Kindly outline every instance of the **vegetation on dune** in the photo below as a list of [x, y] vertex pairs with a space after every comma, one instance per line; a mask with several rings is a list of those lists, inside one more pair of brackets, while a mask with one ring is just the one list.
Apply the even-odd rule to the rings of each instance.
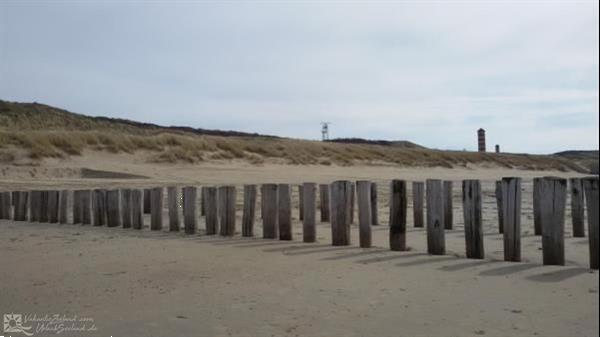
[[537, 170], [547, 169], [588, 171], [577, 162], [557, 156], [543, 156], [520, 154], [502, 154], [430, 150], [409, 142], [398, 142], [382, 143], [360, 140], [344, 140], [336, 142], [325, 142], [289, 139], [265, 136], [214, 131], [206, 135], [205, 130], [175, 127], [171, 128], [128, 121], [89, 117], [38, 104], [13, 103], [0, 101], [0, 162], [14, 162], [20, 151], [33, 160], [48, 158], [63, 158], [80, 155], [85, 151], [104, 151], [114, 153], [132, 153], [144, 151], [149, 161], [161, 163], [183, 162], [190, 163], [214, 160], [244, 160], [252, 164], [260, 165], [265, 162], [273, 162], [300, 165], [350, 165], [359, 164], [434, 167], [452, 167], [474, 165], [484, 165]]

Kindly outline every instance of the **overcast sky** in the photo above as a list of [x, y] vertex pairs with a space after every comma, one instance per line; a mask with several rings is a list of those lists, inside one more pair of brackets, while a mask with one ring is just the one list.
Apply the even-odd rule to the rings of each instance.
[[361, 1], [202, 2], [198, 1], [162, 2], [37, 2], [0, 0], [0, 99], [44, 103], [85, 114], [118, 117], [166, 125], [182, 125], [214, 129], [228, 129], [310, 139], [320, 139], [320, 121], [332, 122], [331, 137], [360, 137], [374, 139], [409, 140], [432, 148], [476, 150], [476, 129], [486, 128], [489, 151], [498, 142], [505, 151], [543, 153], [572, 149], [597, 149], [599, 141], [599, 25], [598, 2], [521, 2]]

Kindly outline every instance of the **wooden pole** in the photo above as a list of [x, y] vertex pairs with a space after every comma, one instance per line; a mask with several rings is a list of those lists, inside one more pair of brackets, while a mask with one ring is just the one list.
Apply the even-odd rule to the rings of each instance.
[[90, 224], [92, 223], [91, 212], [91, 190], [83, 190], [82, 189], [80, 199], [81, 197], [81, 216], [82, 224]]
[[218, 230], [218, 214], [217, 191], [217, 187], [204, 187], [203, 189], [204, 193], [203, 197], [205, 201], [205, 217], [206, 235], [213, 235], [217, 234]]
[[58, 223], [59, 219], [58, 220], [59, 212], [59, 191], [53, 190], [52, 191], [48, 191], [48, 222], [53, 223]]
[[156, 187], [151, 189], [150, 197], [151, 201], [150, 209], [151, 217], [151, 222], [150, 229], [154, 231], [158, 231], [162, 230], [163, 216], [163, 187]]
[[73, 224], [80, 224], [81, 222], [81, 192], [80, 190], [76, 190], [74, 191], [73, 192], [73, 197], [72, 214]]
[[144, 220], [143, 217], [143, 194], [142, 190], [136, 189], [132, 189], [131, 200], [132, 224], [132, 229], [141, 230], [143, 227]]
[[39, 221], [42, 222], [48, 222], [49, 220], [48, 214], [49, 212], [48, 203], [49, 195], [49, 191], [45, 190], [40, 192], [41, 199], [40, 204], [40, 208]]
[[481, 185], [479, 180], [464, 180], [462, 183], [462, 189], [463, 211], [466, 248], [466, 254], [467, 258], [484, 259], [483, 225], [482, 227], [482, 200]]
[[7, 191], [4, 191], [0, 193], [0, 219], [11, 219], [11, 214], [10, 216], [12, 206], [11, 205], [11, 193]]
[[17, 191], [17, 193], [13, 195], [14, 208], [13, 211], [13, 219], [16, 221], [27, 221], [27, 209], [29, 196], [28, 192], [24, 191]]
[[278, 215], [279, 237], [280, 240], [292, 240], [292, 232], [291, 209], [291, 201], [290, 184], [278, 184]]
[[393, 251], [403, 251], [407, 250], [406, 243], [406, 231], [407, 209], [407, 195], [406, 182], [403, 180], [392, 180], [390, 187], [390, 201], [389, 230], [389, 239], [390, 249]]
[[356, 182], [356, 187], [358, 206], [359, 234], [359, 244], [361, 248], [370, 248], [372, 244], [371, 226], [373, 219], [371, 212], [371, 184], [369, 181], [361, 180]]
[[413, 205], [413, 209], [414, 227], [419, 228], [424, 227], [424, 210], [425, 186], [424, 182], [413, 182], [412, 185]]
[[316, 183], [304, 183], [302, 188], [303, 192], [303, 242], [310, 243], [316, 241]]
[[189, 186], [182, 189], [183, 199], [183, 207], [184, 229], [185, 234], [195, 234], [197, 227], [197, 213], [196, 209], [197, 199], [197, 188], [193, 186]]
[[453, 181], [443, 181], [444, 205], [444, 228], [449, 230], [453, 229]]
[[505, 261], [512, 261], [519, 262], [521, 258], [520, 231], [521, 219], [521, 178], [510, 177], [502, 179], [503, 220], [504, 258]]
[[33, 190], [29, 192], [29, 222], [39, 222], [40, 220], [41, 197], [41, 191]]
[[205, 208], [206, 210], [205, 203], [205, 198], [204, 187], [201, 187], [200, 198], [200, 210], [201, 216], [205, 216], [206, 213]]
[[331, 214], [332, 244], [334, 246], [343, 246], [351, 244], [350, 220], [351, 204], [352, 183], [349, 181], [335, 181], [330, 185], [331, 192], [330, 207]]
[[122, 228], [132, 228], [132, 212], [131, 208], [132, 198], [132, 189], [123, 189], [120, 191], [121, 195], [121, 206]]
[[433, 179], [427, 179], [426, 184], [427, 212], [427, 241], [428, 253], [434, 255], [445, 255], [444, 212], [444, 202], [442, 182], [441, 180]]
[[351, 182], [351, 190], [350, 199], [351, 197], [350, 204], [350, 223], [353, 224], [354, 224], [355, 209], [356, 199], [356, 188], [355, 184]]
[[94, 189], [92, 196], [92, 202], [93, 224], [95, 226], [103, 226], [107, 224], [107, 210], [106, 203], [107, 199], [106, 194], [106, 190], [100, 189]]
[[540, 219], [542, 228], [542, 239], [543, 261], [544, 265], [565, 265], [564, 240], [564, 226], [567, 186], [567, 179], [551, 177], [545, 177], [540, 181], [539, 190]]
[[169, 186], [171, 187], [167, 187], [168, 210], [169, 218], [169, 231], [179, 231], [180, 226], [179, 207], [179, 195], [177, 187], [173, 186]]
[[330, 221], [330, 202], [329, 189], [329, 185], [325, 184], [321, 184], [319, 185], [320, 197], [320, 216], [321, 222], [326, 222]]
[[60, 191], [59, 200], [59, 223], [63, 224], [67, 224], [68, 222], [68, 202], [70, 190], [62, 190]]
[[571, 211], [572, 227], [573, 237], [585, 237], [585, 204], [583, 187], [583, 183], [581, 178], [571, 178], [570, 181]]
[[533, 178], [533, 198], [532, 202], [533, 208], [534, 232], [534, 235], [538, 236], [542, 235], [543, 227], [542, 229], [541, 215], [542, 209], [541, 204], [542, 196], [540, 193], [540, 185], [543, 178]]
[[371, 222], [372, 226], [377, 226], [379, 225], [378, 216], [378, 208], [377, 183], [373, 182], [372, 181], [370, 185], [371, 187], [370, 195], [371, 199], [371, 215], [372, 219]]
[[274, 239], [278, 237], [278, 184], [263, 184], [261, 188], [262, 199], [263, 203], [263, 238], [268, 239]]
[[244, 201], [242, 221], [242, 237], [254, 237], [254, 226], [255, 214], [256, 202], [257, 190], [256, 185], [244, 185]]
[[151, 214], [151, 195], [152, 189], [148, 188], [146, 188], [145, 190], [144, 188], [143, 208], [144, 214]]
[[503, 224], [503, 214], [504, 216], [503, 206], [502, 181], [496, 181], [495, 184], [495, 193], [498, 218], [498, 225], [499, 233], [502, 234], [503, 232], [504, 225]]
[[236, 195], [235, 186], [220, 186], [218, 190], [220, 221], [220, 236], [235, 236], [235, 229], [236, 219], [235, 215]]
[[590, 258], [590, 268], [597, 270], [599, 269], [599, 218], [599, 212], [598, 208], [599, 204], [599, 181], [598, 177], [591, 177], [583, 179], [583, 184], [587, 208], [589, 246]]
[[121, 211], [120, 206], [120, 190], [108, 190], [105, 192], [106, 202], [106, 221], [108, 227], [120, 227], [122, 223]]
[[304, 207], [303, 202], [303, 185], [301, 184], [302, 185], [298, 185], [298, 190], [299, 208], [299, 220], [302, 221], [303, 219], [303, 211]]

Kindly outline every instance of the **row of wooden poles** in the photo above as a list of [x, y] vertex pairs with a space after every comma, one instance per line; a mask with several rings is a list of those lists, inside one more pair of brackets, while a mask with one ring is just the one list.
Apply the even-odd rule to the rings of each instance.
[[[354, 183], [343, 180], [328, 184], [305, 183], [299, 186], [299, 217], [303, 224], [303, 242], [316, 242], [317, 186], [319, 191], [321, 222], [331, 222], [332, 245], [351, 245], [350, 225], [354, 222], [354, 205], [358, 204], [359, 245], [364, 248], [371, 248], [371, 226], [379, 224], [377, 213], [377, 184], [363, 180]], [[102, 226], [141, 229], [144, 221], [143, 214], [150, 213], [150, 230], [163, 230], [163, 186], [150, 189], [73, 190], [72, 223]], [[567, 179], [553, 177], [534, 178], [533, 199], [535, 235], [542, 235], [543, 264], [565, 265], [564, 230], [567, 189]], [[452, 182], [430, 179], [425, 182], [412, 182], [414, 227], [423, 227], [426, 223], [427, 251], [433, 255], [445, 255], [445, 229], [452, 229]], [[25, 191], [0, 192], [0, 218], [34, 222], [67, 223], [69, 190], [53, 191]], [[521, 261], [521, 178], [509, 177], [496, 182], [499, 233], [503, 233], [505, 261]], [[584, 213], [587, 205], [590, 268], [598, 270], [598, 177], [570, 179], [572, 225], [574, 237], [585, 237]], [[291, 184], [262, 184], [261, 189], [261, 213], [264, 239], [292, 240], [292, 219]], [[210, 235], [234, 236], [236, 229], [236, 186], [201, 187], [200, 212], [205, 218], [205, 234]], [[484, 259], [484, 251], [481, 184], [479, 180], [463, 180], [462, 185], [463, 215], [467, 258]], [[407, 211], [407, 181], [392, 179], [390, 187], [389, 212], [389, 246], [392, 251], [407, 251], [406, 237]], [[183, 228], [186, 234], [195, 234], [198, 226], [197, 203], [198, 188], [193, 186], [182, 187]], [[242, 237], [254, 237], [254, 228], [257, 185], [243, 185], [244, 198], [242, 221]], [[169, 231], [180, 231], [179, 205], [180, 201], [178, 187], [167, 187]], [[426, 219], [423, 213], [426, 198]]]

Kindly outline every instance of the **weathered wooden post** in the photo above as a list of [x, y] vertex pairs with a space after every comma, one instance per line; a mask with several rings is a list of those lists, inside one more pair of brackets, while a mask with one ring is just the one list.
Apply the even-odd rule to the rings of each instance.
[[303, 211], [304, 207], [303, 202], [303, 186], [301, 183], [299, 186], [298, 184], [298, 189], [299, 207], [299, 220], [302, 221], [303, 219]]
[[542, 229], [541, 214], [542, 210], [541, 205], [542, 196], [540, 192], [540, 185], [543, 178], [539, 177], [533, 179], [533, 198], [532, 203], [533, 209], [534, 231], [534, 235], [538, 236], [542, 235], [543, 227]]
[[278, 215], [279, 237], [280, 240], [292, 240], [292, 232], [291, 209], [291, 201], [290, 184], [278, 184]]
[[17, 193], [13, 195], [13, 201], [14, 205], [13, 212], [13, 219], [16, 221], [27, 221], [27, 210], [29, 195], [29, 193], [25, 191], [17, 191]]
[[106, 195], [106, 191], [102, 189], [95, 189], [92, 193], [92, 202], [93, 224], [95, 226], [103, 226], [107, 224], [107, 211], [106, 202], [107, 198]]
[[236, 218], [235, 214], [236, 198], [236, 192], [234, 186], [220, 186], [218, 190], [220, 221], [220, 236], [235, 236], [235, 230]]
[[59, 191], [53, 190], [52, 191], [48, 191], [48, 222], [53, 223], [58, 223], [59, 211]]
[[142, 190], [137, 189], [133, 189], [131, 196], [131, 202], [132, 224], [132, 228], [138, 230], [142, 230], [144, 221], [143, 218], [143, 194]]
[[319, 185], [320, 197], [320, 216], [321, 222], [326, 222], [330, 221], [330, 204], [329, 185], [325, 184], [321, 184]]
[[132, 189], [120, 189], [121, 197], [121, 208], [122, 228], [132, 228], [132, 214], [131, 210], [132, 196]]
[[351, 190], [350, 199], [351, 197], [350, 204], [350, 223], [353, 224], [354, 224], [355, 209], [356, 199], [356, 188], [355, 184], [351, 182]]
[[0, 219], [11, 219], [11, 214], [10, 216], [12, 206], [11, 205], [11, 193], [7, 191], [4, 191], [0, 193]]
[[143, 203], [143, 208], [144, 214], [150, 214], [151, 212], [151, 195], [152, 189], [148, 188], [147, 188], [143, 190], [144, 194]]
[[371, 212], [371, 184], [369, 181], [361, 180], [356, 182], [356, 187], [358, 206], [359, 234], [359, 244], [361, 248], [370, 248], [372, 244], [371, 226], [373, 219]]
[[256, 185], [244, 185], [244, 198], [242, 222], [242, 237], [254, 237], [254, 226], [255, 214], [256, 200], [257, 190]]
[[407, 209], [407, 195], [406, 182], [403, 180], [392, 180], [390, 187], [390, 192], [389, 237], [390, 250], [395, 251], [403, 251], [407, 250], [406, 243], [406, 231]]
[[599, 268], [599, 226], [599, 212], [598, 208], [599, 204], [599, 181], [598, 177], [591, 177], [583, 179], [583, 185], [587, 207], [588, 229], [590, 260], [590, 268], [598, 270]]
[[351, 218], [350, 214], [351, 210], [351, 203], [352, 183], [349, 181], [335, 181], [330, 185], [331, 193], [331, 197], [330, 201], [331, 207], [331, 214], [332, 244], [334, 246], [342, 246], [351, 244], [350, 225]]
[[167, 188], [168, 210], [169, 218], [169, 231], [179, 231], [180, 224], [179, 209], [179, 194], [176, 186], [171, 186]]
[[73, 191], [72, 210], [72, 214], [73, 224], [77, 224], [81, 223], [81, 191], [79, 190], [75, 190]]
[[108, 190], [105, 192], [106, 202], [106, 221], [108, 227], [120, 227], [122, 223], [121, 211], [120, 206], [120, 190]]
[[567, 183], [566, 179], [551, 177], [545, 177], [539, 182], [540, 214], [540, 218], [542, 229], [542, 238], [543, 260], [544, 265], [565, 265], [564, 242], [564, 226], [566, 199]]
[[482, 200], [481, 185], [479, 180], [464, 180], [462, 183], [462, 189], [463, 211], [466, 248], [466, 254], [467, 258], [484, 259], [483, 225], [482, 227]]
[[444, 228], [449, 230], [453, 229], [453, 181], [443, 181], [444, 204]]
[[501, 179], [502, 181], [503, 220], [504, 257], [504, 261], [512, 261], [519, 262], [521, 258], [520, 229], [521, 221], [521, 178], [511, 177]]
[[419, 228], [424, 227], [424, 206], [425, 190], [425, 186], [424, 182], [413, 182], [412, 185], [413, 207], [413, 211], [414, 227]]
[[316, 241], [316, 183], [304, 183], [302, 188], [303, 192], [303, 242], [310, 243]]
[[42, 222], [48, 222], [49, 218], [48, 217], [49, 208], [48, 210], [48, 203], [49, 191], [45, 190], [40, 192], [41, 201], [40, 202], [40, 206], [39, 221]]
[[163, 214], [163, 187], [156, 187], [151, 189], [150, 197], [151, 201], [150, 209], [151, 217], [151, 222], [150, 229], [154, 231], [157, 230], [159, 231], [162, 230]]
[[273, 239], [277, 238], [278, 234], [278, 184], [262, 184], [261, 191], [263, 206], [263, 238], [268, 239]]
[[196, 233], [197, 225], [197, 213], [196, 209], [197, 197], [197, 188], [193, 186], [189, 186], [182, 189], [183, 199], [183, 207], [184, 229], [185, 234], [192, 234]]
[[67, 224], [68, 222], [68, 202], [70, 190], [61, 190], [59, 196], [59, 223], [62, 224]]
[[203, 189], [204, 193], [203, 197], [205, 201], [205, 217], [206, 235], [213, 235], [217, 234], [218, 230], [218, 212], [217, 191], [217, 187], [204, 187]]
[[33, 190], [29, 192], [29, 222], [39, 222], [41, 217], [41, 191]]
[[81, 201], [81, 218], [82, 224], [91, 224], [92, 222], [91, 211], [91, 191], [89, 190], [82, 190], [80, 195]]
[[372, 226], [377, 226], [379, 225], [378, 216], [378, 206], [377, 187], [377, 183], [373, 182], [372, 181], [370, 185], [371, 187], [370, 195], [371, 197], [371, 212], [372, 220], [371, 222]]
[[442, 181], [437, 179], [427, 179], [426, 184], [427, 212], [427, 241], [428, 253], [434, 255], [445, 255], [444, 210], [444, 201]]
[[201, 187], [200, 194], [200, 214], [201, 216], [205, 216], [206, 213], [205, 208], [206, 210], [205, 203], [205, 196], [204, 187]]
[[572, 227], [573, 237], [585, 237], [585, 204], [583, 187], [583, 183], [581, 178], [571, 178], [570, 181], [571, 211]]
[[502, 234], [504, 226], [503, 225], [503, 214], [504, 216], [503, 205], [502, 182], [501, 180], [495, 182], [495, 192], [497, 211], [498, 221], [498, 225], [499, 233]]

